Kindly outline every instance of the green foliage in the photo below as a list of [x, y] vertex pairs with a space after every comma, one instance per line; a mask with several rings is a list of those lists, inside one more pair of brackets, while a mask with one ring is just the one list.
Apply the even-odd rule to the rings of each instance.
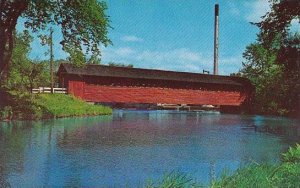
[[220, 180], [213, 183], [211, 187], [214, 188], [237, 188], [241, 187], [246, 188], [258, 187], [262, 188], [277, 187], [300, 187], [300, 163], [294, 163], [290, 164], [284, 163], [278, 166], [266, 165], [265, 164], [261, 165], [254, 165], [239, 169], [231, 176], [223, 176]]
[[204, 187], [199, 184], [196, 183], [192, 178], [187, 175], [183, 173], [177, 172], [170, 172], [172, 173], [165, 174], [162, 179], [158, 183], [154, 183], [151, 181], [148, 182], [145, 187], [150, 188], [187, 188], [200, 187]]
[[62, 117], [77, 116], [83, 116], [111, 114], [112, 113], [112, 109], [111, 108], [98, 105], [92, 105], [85, 102], [72, 96], [67, 95], [63, 94], [38, 94], [34, 100], [34, 103], [44, 109], [52, 116], [56, 118]]
[[297, 33], [296, 31], [296, 33], [288, 35], [287, 38], [285, 38], [281, 47], [279, 48], [277, 58], [277, 62], [280, 64], [284, 65], [287, 72], [291, 72], [300, 71], [300, 61], [299, 63], [300, 57], [300, 33]]
[[55, 118], [77, 116], [91, 116], [98, 115], [111, 114], [112, 110], [111, 108], [98, 105], [92, 105], [87, 103], [72, 96], [67, 95], [63, 94], [46, 94], [32, 95], [28, 93], [22, 93], [14, 91], [10, 93], [9, 99], [10, 98], [9, 102], [0, 108], [0, 120], [33, 120], [47, 118]]
[[133, 68], [133, 65], [131, 64], [126, 65], [126, 64], [121, 63], [109, 62], [108, 65], [111, 66], [118, 67], [122, 67]]
[[[268, 49], [262, 44], [257, 42], [249, 45], [243, 55], [246, 62], [243, 63], [243, 68], [241, 71], [242, 75], [251, 80], [256, 89], [256, 94], [254, 104], [253, 103], [255, 111], [259, 113], [279, 115], [295, 114], [297, 110], [297, 96], [300, 90], [298, 82], [300, 78], [300, 67], [299, 63], [300, 53], [300, 37], [298, 33], [289, 37], [285, 42], [285, 46], [280, 47], [278, 50]], [[299, 54], [299, 58], [297, 58], [297, 54]]]
[[[27, 119], [25, 120], [39, 119], [43, 117], [44, 113], [46, 113], [47, 112], [39, 106], [37, 106], [33, 103], [34, 97], [28, 93], [24, 93], [15, 91], [11, 91], [7, 93], [7, 98], [9, 98], [4, 105], [4, 108], [0, 106], [0, 112], [2, 113], [2, 117], [0, 117], [0, 120]], [[3, 115], [6, 114], [8, 115]]]
[[260, 32], [258, 36], [257, 42], [249, 45], [243, 55], [246, 62], [243, 63], [242, 75], [250, 79], [256, 89], [256, 94], [253, 106], [255, 111], [258, 113], [278, 115], [296, 114], [298, 109], [297, 110], [298, 97], [300, 89], [300, 33], [290, 33], [289, 29], [292, 19], [299, 18], [300, 6], [300, 1], [295, 1], [285, 0], [281, 1], [277, 0], [271, 0], [271, 11], [265, 15], [263, 21], [255, 24], [260, 27]]
[[73, 49], [66, 49], [66, 50], [70, 55], [71, 56], [67, 59], [71, 62], [75, 65], [75, 66], [80, 67], [84, 66], [86, 62], [86, 58], [84, 54], [83, 54], [81, 50]]
[[0, 107], [0, 121], [1, 119], [4, 120], [9, 120], [7, 121], [11, 120], [13, 114], [12, 109], [12, 107], [10, 106], [3, 106], [5, 107]]
[[259, 35], [260, 41], [268, 48], [272, 48], [272, 47], [273, 42], [280, 37], [279, 44], [283, 44], [283, 41], [288, 37], [289, 33], [290, 26], [293, 19], [299, 19], [300, 5], [300, 1], [296, 0], [270, 0], [271, 4], [271, 11], [270, 11], [263, 17], [263, 21], [259, 22], [260, 23], [255, 23], [260, 29], [261, 31]]
[[296, 144], [296, 146], [294, 147], [290, 147], [288, 151], [289, 152], [284, 153], [283, 156], [283, 161], [285, 162], [289, 162], [296, 163], [294, 162], [300, 163], [300, 144]]
[[30, 92], [33, 87], [49, 85], [50, 75], [48, 70], [49, 62], [33, 62], [29, 59], [28, 55], [31, 49], [30, 45], [32, 38], [27, 31], [15, 35], [15, 47], [13, 51], [12, 58], [12, 63], [7, 81], [6, 86], [9, 90], [13, 90], [25, 92]]
[[[10, 63], [13, 46], [12, 34], [15, 29], [18, 18], [23, 17], [25, 21], [25, 27], [33, 32], [45, 31], [48, 27], [54, 25], [59, 27], [63, 35], [63, 39], [60, 43], [65, 51], [69, 52], [71, 56], [75, 56], [76, 52], [81, 52], [84, 48], [85, 54], [92, 54], [90, 58], [95, 59], [95, 56], [100, 56], [100, 51], [99, 47], [102, 43], [105, 46], [112, 44], [108, 37], [109, 19], [105, 12], [107, 8], [106, 2], [95, 0], [53, 1], [45, 0], [27, 0], [21, 1], [1, 0], [0, 33], [4, 34], [0, 39], [0, 76], [6, 72], [6, 68]], [[78, 59], [77, 57], [71, 57], [73, 58]]]
[[253, 106], [255, 111], [259, 113], [273, 114], [277, 114], [284, 115], [287, 113], [287, 107], [284, 105], [283, 100], [287, 94], [287, 88], [283, 83], [284, 75], [283, 66], [276, 64], [276, 54], [270, 50], [266, 49], [262, 45], [258, 43], [253, 44], [249, 45], [243, 55], [244, 59], [247, 61], [243, 63], [243, 68], [241, 71], [242, 75], [248, 78], [256, 88], [256, 93], [254, 102]]
[[63, 37], [61, 43], [67, 52], [71, 52], [71, 56], [75, 54], [73, 52], [82, 51], [83, 45], [87, 53], [98, 54], [100, 53], [99, 46], [100, 42], [106, 46], [111, 43], [107, 36], [109, 25], [109, 21], [108, 17], [105, 13], [107, 6], [105, 2], [94, 0], [59, 1], [39, 0], [41, 1], [30, 1], [27, 9], [24, 13], [24, 17], [26, 18], [25, 26], [32, 29], [33, 31], [37, 31], [41, 29], [45, 29], [47, 25], [52, 24], [61, 26]]
[[282, 163], [277, 165], [261, 164], [252, 164], [248, 166], [240, 168], [231, 175], [225, 172], [220, 179], [212, 182], [211, 185], [205, 186], [195, 182], [192, 178], [182, 173], [177, 172], [164, 175], [164, 177], [156, 183], [152, 181], [148, 182], [145, 187], [150, 188], [154, 187], [161, 188], [172, 188], [176, 187], [180, 188], [189, 187], [200, 187], [223, 188], [251, 188], [256, 187], [260, 188], [281, 187], [300, 187], [300, 144], [296, 144], [296, 146], [290, 148], [287, 152], [283, 154], [283, 159]]
[[224, 175], [220, 180], [213, 183], [211, 187], [216, 188], [224, 188], [229, 187], [227, 188], [242, 187], [248, 188], [257, 187], [265, 188], [274, 187], [300, 187], [300, 146], [298, 143], [295, 147], [291, 148], [287, 152], [283, 154], [283, 163], [276, 165], [257, 164], [242, 168], [238, 169], [233, 175], [229, 176]]
[[238, 169], [232, 176], [228, 176], [224, 175], [223, 176], [219, 181], [213, 183], [211, 187], [214, 188], [228, 187], [233, 188], [243, 187], [244, 188], [260, 187], [262, 188], [266, 187], [270, 187], [270, 183], [267, 177], [273, 172], [274, 169], [275, 168], [269, 165], [253, 165], [244, 168]]
[[101, 59], [96, 55], [92, 55], [88, 61], [87, 59], [87, 63], [90, 64], [99, 64], [97, 65], [101, 64]]

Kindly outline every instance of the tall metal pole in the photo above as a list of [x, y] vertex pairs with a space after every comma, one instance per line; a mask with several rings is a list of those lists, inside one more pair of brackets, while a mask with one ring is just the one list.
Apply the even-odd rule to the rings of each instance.
[[51, 26], [50, 31], [50, 42], [49, 40], [50, 48], [50, 68], [51, 84], [51, 93], [53, 93], [54, 82], [53, 73], [53, 30]]
[[215, 23], [214, 32], [214, 75], [218, 75], [218, 59], [219, 43], [219, 5], [217, 4], [215, 4], [215, 21], [214, 25]]

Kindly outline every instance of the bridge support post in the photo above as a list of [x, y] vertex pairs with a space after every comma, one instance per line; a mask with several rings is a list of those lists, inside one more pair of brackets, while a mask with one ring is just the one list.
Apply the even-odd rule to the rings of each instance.
[[225, 105], [227, 106], [222, 105], [221, 107], [220, 105], [220, 112], [223, 113], [236, 114], [240, 114], [242, 112], [242, 108], [239, 106], [229, 106]]

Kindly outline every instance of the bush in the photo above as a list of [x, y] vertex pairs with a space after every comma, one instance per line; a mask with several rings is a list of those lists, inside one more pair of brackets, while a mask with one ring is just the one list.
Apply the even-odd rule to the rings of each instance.
[[287, 152], [283, 154], [283, 161], [285, 162], [300, 163], [300, 144], [296, 144], [296, 146], [294, 147], [290, 147], [288, 151]]
[[165, 174], [162, 179], [157, 183], [156, 184], [149, 180], [146, 186], [148, 188], [155, 188], [153, 187], [160, 188], [189, 188], [198, 187], [202, 187], [201, 185], [196, 183], [193, 178], [184, 173], [176, 172], [172, 172], [168, 174]]
[[244, 168], [241, 168], [235, 172], [232, 176], [223, 176], [220, 180], [213, 183], [212, 187], [217, 188], [222, 187], [226, 188], [226, 187], [230, 188], [237, 187], [260, 187], [264, 188], [273, 187], [300, 187], [300, 146], [298, 143], [295, 147], [291, 147], [287, 152], [283, 154], [283, 160], [281, 164], [277, 165], [258, 164], [249, 166]]
[[0, 110], [0, 121], [1, 119], [4, 120], [11, 120], [13, 114], [12, 107], [10, 106], [6, 106], [1, 109]]

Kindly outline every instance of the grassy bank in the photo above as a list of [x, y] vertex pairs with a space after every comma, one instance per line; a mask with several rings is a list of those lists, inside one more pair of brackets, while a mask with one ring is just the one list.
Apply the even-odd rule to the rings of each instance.
[[92, 105], [87, 103], [72, 96], [67, 95], [63, 94], [36, 94], [38, 95], [23, 94], [11, 92], [7, 92], [4, 94], [2, 93], [3, 98], [5, 98], [5, 102], [0, 105], [0, 120], [33, 120], [49, 118], [74, 117], [73, 116], [79, 117], [84, 116], [90, 116], [111, 114], [112, 112], [111, 108], [98, 105]]
[[158, 182], [154, 183], [150, 181], [145, 187], [150, 188], [158, 187], [161, 188], [176, 188], [199, 187], [222, 188], [250, 188], [257, 187], [261, 188], [280, 187], [300, 187], [300, 145], [296, 145], [296, 146], [289, 149], [286, 153], [282, 154], [282, 161], [279, 165], [258, 164], [254, 164], [247, 167], [240, 168], [233, 175], [224, 174], [219, 180], [215, 181], [209, 186], [204, 186], [201, 182], [197, 182], [192, 178], [186, 175], [179, 173], [173, 173], [166, 175], [160, 180]]
[[87, 116], [104, 115], [113, 113], [111, 108], [99, 105], [95, 105], [89, 104], [72, 96], [61, 94], [41, 94], [36, 97], [34, 101], [36, 105], [46, 109], [47, 113], [54, 117], [60, 117], [81, 116]]

